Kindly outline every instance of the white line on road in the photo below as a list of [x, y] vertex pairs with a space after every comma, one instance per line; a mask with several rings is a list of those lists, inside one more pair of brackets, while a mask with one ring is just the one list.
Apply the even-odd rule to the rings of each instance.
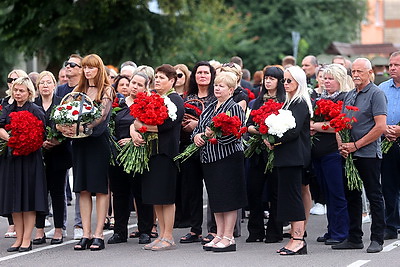
[[400, 240], [399, 240], [397, 241], [396, 241], [388, 245], [383, 248], [383, 252], [387, 252], [399, 247], [400, 247]]
[[349, 265], [346, 266], [348, 267], [358, 267], [363, 265], [371, 261], [369, 260], [359, 260], [357, 261], [356, 261], [352, 263]]
[[[61, 243], [63, 244], [44, 246], [45, 247], [36, 248], [30, 251], [22, 253], [18, 253], [3, 257], [0, 258], [0, 262], [23, 256], [38, 252], [55, 248], [62, 246], [71, 244], [79, 242], [76, 240], [71, 240]], [[114, 232], [111, 230], [107, 230], [109, 231], [104, 231], [103, 235], [105, 236], [110, 234]], [[137, 227], [137, 224], [131, 224], [133, 225], [128, 225], [128, 229], [130, 229], [134, 227]]]

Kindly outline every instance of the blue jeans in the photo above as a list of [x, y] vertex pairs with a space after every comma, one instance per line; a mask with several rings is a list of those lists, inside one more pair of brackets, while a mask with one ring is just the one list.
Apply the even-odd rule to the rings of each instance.
[[347, 238], [349, 229], [349, 219], [347, 207], [347, 201], [345, 196], [343, 176], [343, 169], [342, 158], [338, 152], [334, 152], [318, 158], [313, 158], [312, 161], [317, 180], [322, 190], [326, 200], [327, 209], [328, 231], [324, 237], [342, 241]]

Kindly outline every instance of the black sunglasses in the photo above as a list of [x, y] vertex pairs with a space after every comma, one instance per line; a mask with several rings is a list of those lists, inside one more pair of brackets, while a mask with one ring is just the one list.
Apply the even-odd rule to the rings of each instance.
[[12, 83], [19, 78], [7, 78], [7, 83]]
[[284, 78], [280, 80], [282, 84], [283, 82], [283, 85], [286, 81], [289, 85], [292, 81], [292, 80], [288, 78], [289, 79]]
[[184, 74], [182, 73], [178, 73], [177, 76], [178, 78], [182, 78]]
[[65, 61], [67, 62], [64, 62], [64, 66], [67, 67], [69, 64], [71, 68], [73, 68], [77, 66], [77, 67], [81, 68], [81, 66], [79, 64], [72, 62]]

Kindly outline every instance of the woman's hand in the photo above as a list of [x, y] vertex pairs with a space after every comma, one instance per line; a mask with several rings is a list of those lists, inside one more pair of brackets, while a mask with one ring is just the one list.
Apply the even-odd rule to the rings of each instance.
[[136, 146], [140, 146], [146, 143], [145, 142], [145, 141], [140, 133], [136, 131], [131, 131], [130, 136], [131, 134], [133, 144]]
[[211, 138], [215, 135], [214, 131], [212, 131], [207, 125], [205, 132], [206, 133], [204, 133], [207, 138]]
[[274, 144], [273, 146], [268, 140], [264, 139], [263, 140], [264, 144], [271, 150], [275, 149], [274, 148]]
[[71, 137], [75, 135], [76, 133], [76, 124], [68, 125], [64, 125], [56, 124], [56, 129], [61, 132], [64, 136]]
[[135, 130], [139, 130], [140, 128], [144, 126], [144, 125], [140, 120], [136, 119], [134, 122], [134, 124], [133, 124], [135, 128]]
[[44, 140], [42, 147], [48, 150], [49, 150], [54, 147], [60, 144], [60, 143], [57, 139], [53, 138], [45, 141]]
[[182, 131], [188, 132], [192, 132], [198, 124], [198, 120], [188, 119], [184, 121], [183, 125], [184, 125], [182, 129], [184, 130]]
[[134, 140], [131, 138], [124, 138], [119, 140], [117, 141], [119, 142], [117, 142], [120, 147], [121, 145], [121, 147], [126, 145], [129, 141]]
[[203, 134], [204, 136], [204, 133], [200, 133], [194, 136], [194, 142], [197, 147], [199, 147], [204, 146], [206, 142], [202, 137]]
[[248, 127], [248, 132], [252, 134], [260, 134], [258, 130], [256, 130], [255, 126], [251, 125]]

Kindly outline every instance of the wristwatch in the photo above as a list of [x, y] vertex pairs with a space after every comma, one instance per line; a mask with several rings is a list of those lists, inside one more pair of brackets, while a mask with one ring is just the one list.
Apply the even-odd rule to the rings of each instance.
[[93, 129], [88, 127], [88, 124], [83, 124], [83, 133], [86, 135], [91, 135], [93, 131]]

